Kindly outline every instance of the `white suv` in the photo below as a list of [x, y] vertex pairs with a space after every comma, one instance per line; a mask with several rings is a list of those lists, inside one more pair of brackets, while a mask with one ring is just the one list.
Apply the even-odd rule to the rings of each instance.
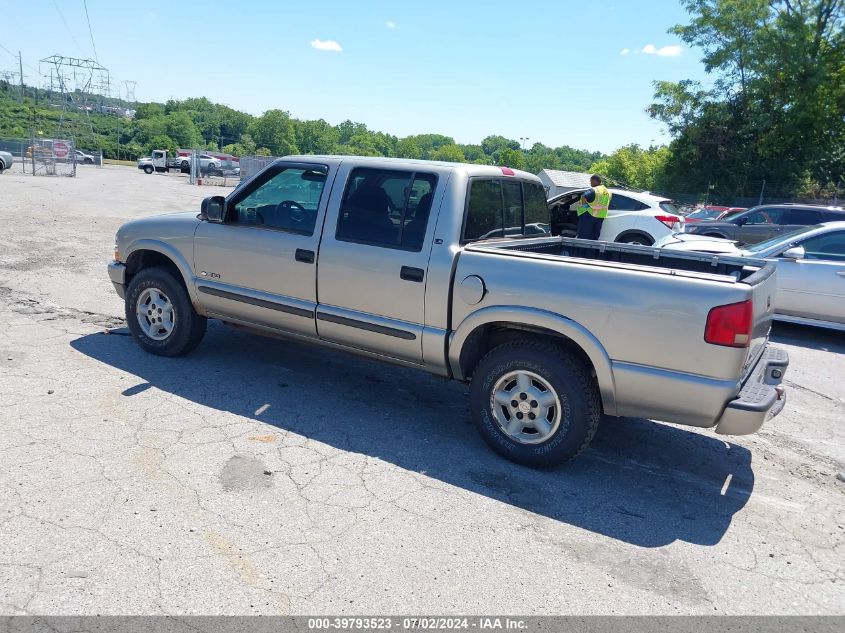
[[[637, 192], [619, 189], [608, 188], [612, 195], [607, 217], [604, 222], [599, 240], [604, 241], [650, 245], [668, 235], [683, 231], [684, 220], [671, 200], [645, 192]], [[577, 210], [581, 195], [588, 189], [577, 189], [556, 196], [548, 201], [551, 214], [553, 234], [574, 237], [577, 231]]]

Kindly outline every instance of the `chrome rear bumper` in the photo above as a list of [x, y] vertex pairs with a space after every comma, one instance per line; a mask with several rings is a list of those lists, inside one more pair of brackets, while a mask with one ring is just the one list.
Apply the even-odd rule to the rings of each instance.
[[728, 403], [716, 426], [716, 433], [728, 435], [744, 435], [753, 433], [759, 430], [766, 420], [780, 413], [786, 403], [786, 392], [781, 383], [789, 362], [787, 351], [768, 345], [735, 398]]

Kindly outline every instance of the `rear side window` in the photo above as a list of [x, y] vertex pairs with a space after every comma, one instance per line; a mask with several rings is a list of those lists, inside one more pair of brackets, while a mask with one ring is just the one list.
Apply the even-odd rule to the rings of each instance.
[[360, 168], [353, 170], [350, 175], [340, 211], [335, 239], [392, 248], [415, 251], [421, 251], [437, 180], [435, 174], [404, 171]]
[[820, 224], [823, 220], [821, 211], [810, 209], [788, 209], [781, 217], [780, 223], [784, 225], [803, 225], [801, 226]]
[[543, 188], [540, 184], [508, 179], [486, 179], [478, 178], [471, 181], [463, 234], [464, 241], [480, 240], [493, 238], [523, 236], [540, 236], [549, 232], [549, 212]]
[[614, 210], [635, 211], [644, 209], [646, 206], [639, 202], [629, 197], [613, 193], [609, 205], [609, 210]]

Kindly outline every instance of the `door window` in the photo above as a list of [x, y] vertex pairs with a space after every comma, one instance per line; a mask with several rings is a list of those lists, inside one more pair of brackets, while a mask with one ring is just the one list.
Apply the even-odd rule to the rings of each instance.
[[471, 181], [463, 237], [465, 241], [518, 236], [539, 236], [549, 233], [549, 211], [542, 186], [535, 183], [510, 180], [477, 178]]
[[823, 220], [821, 212], [811, 209], [788, 209], [781, 216], [780, 224], [787, 225], [803, 225], [801, 226], [820, 224]]
[[230, 207], [228, 223], [233, 224], [258, 226], [309, 235], [313, 234], [320, 201], [325, 186], [327, 169], [321, 165], [312, 168], [298, 167], [271, 171], [251, 191], [247, 192]]
[[548, 233], [550, 229], [550, 215], [544, 189], [541, 185], [534, 183], [523, 183], [524, 217], [526, 235]]
[[626, 196], [613, 193], [609, 205], [609, 210], [616, 210], [633, 211], [640, 210], [645, 207], [635, 200]]
[[757, 224], [778, 224], [782, 215], [783, 215], [784, 209], [774, 208], [767, 208], [758, 210], [743, 216], [746, 220], [746, 224], [750, 225]]
[[379, 169], [359, 168], [351, 172], [344, 195], [337, 226], [336, 239], [384, 247], [415, 251], [421, 251], [437, 179], [434, 174]]
[[833, 261], [836, 262], [845, 262], [845, 231], [837, 231], [837, 232], [811, 237], [800, 243], [805, 251], [805, 259]]

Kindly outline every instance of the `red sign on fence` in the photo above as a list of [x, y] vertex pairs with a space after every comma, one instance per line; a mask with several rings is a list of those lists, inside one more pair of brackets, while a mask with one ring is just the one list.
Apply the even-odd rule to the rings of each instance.
[[60, 141], [58, 141], [53, 144], [53, 151], [56, 158], [66, 158], [69, 152], [69, 148], [67, 144]]

